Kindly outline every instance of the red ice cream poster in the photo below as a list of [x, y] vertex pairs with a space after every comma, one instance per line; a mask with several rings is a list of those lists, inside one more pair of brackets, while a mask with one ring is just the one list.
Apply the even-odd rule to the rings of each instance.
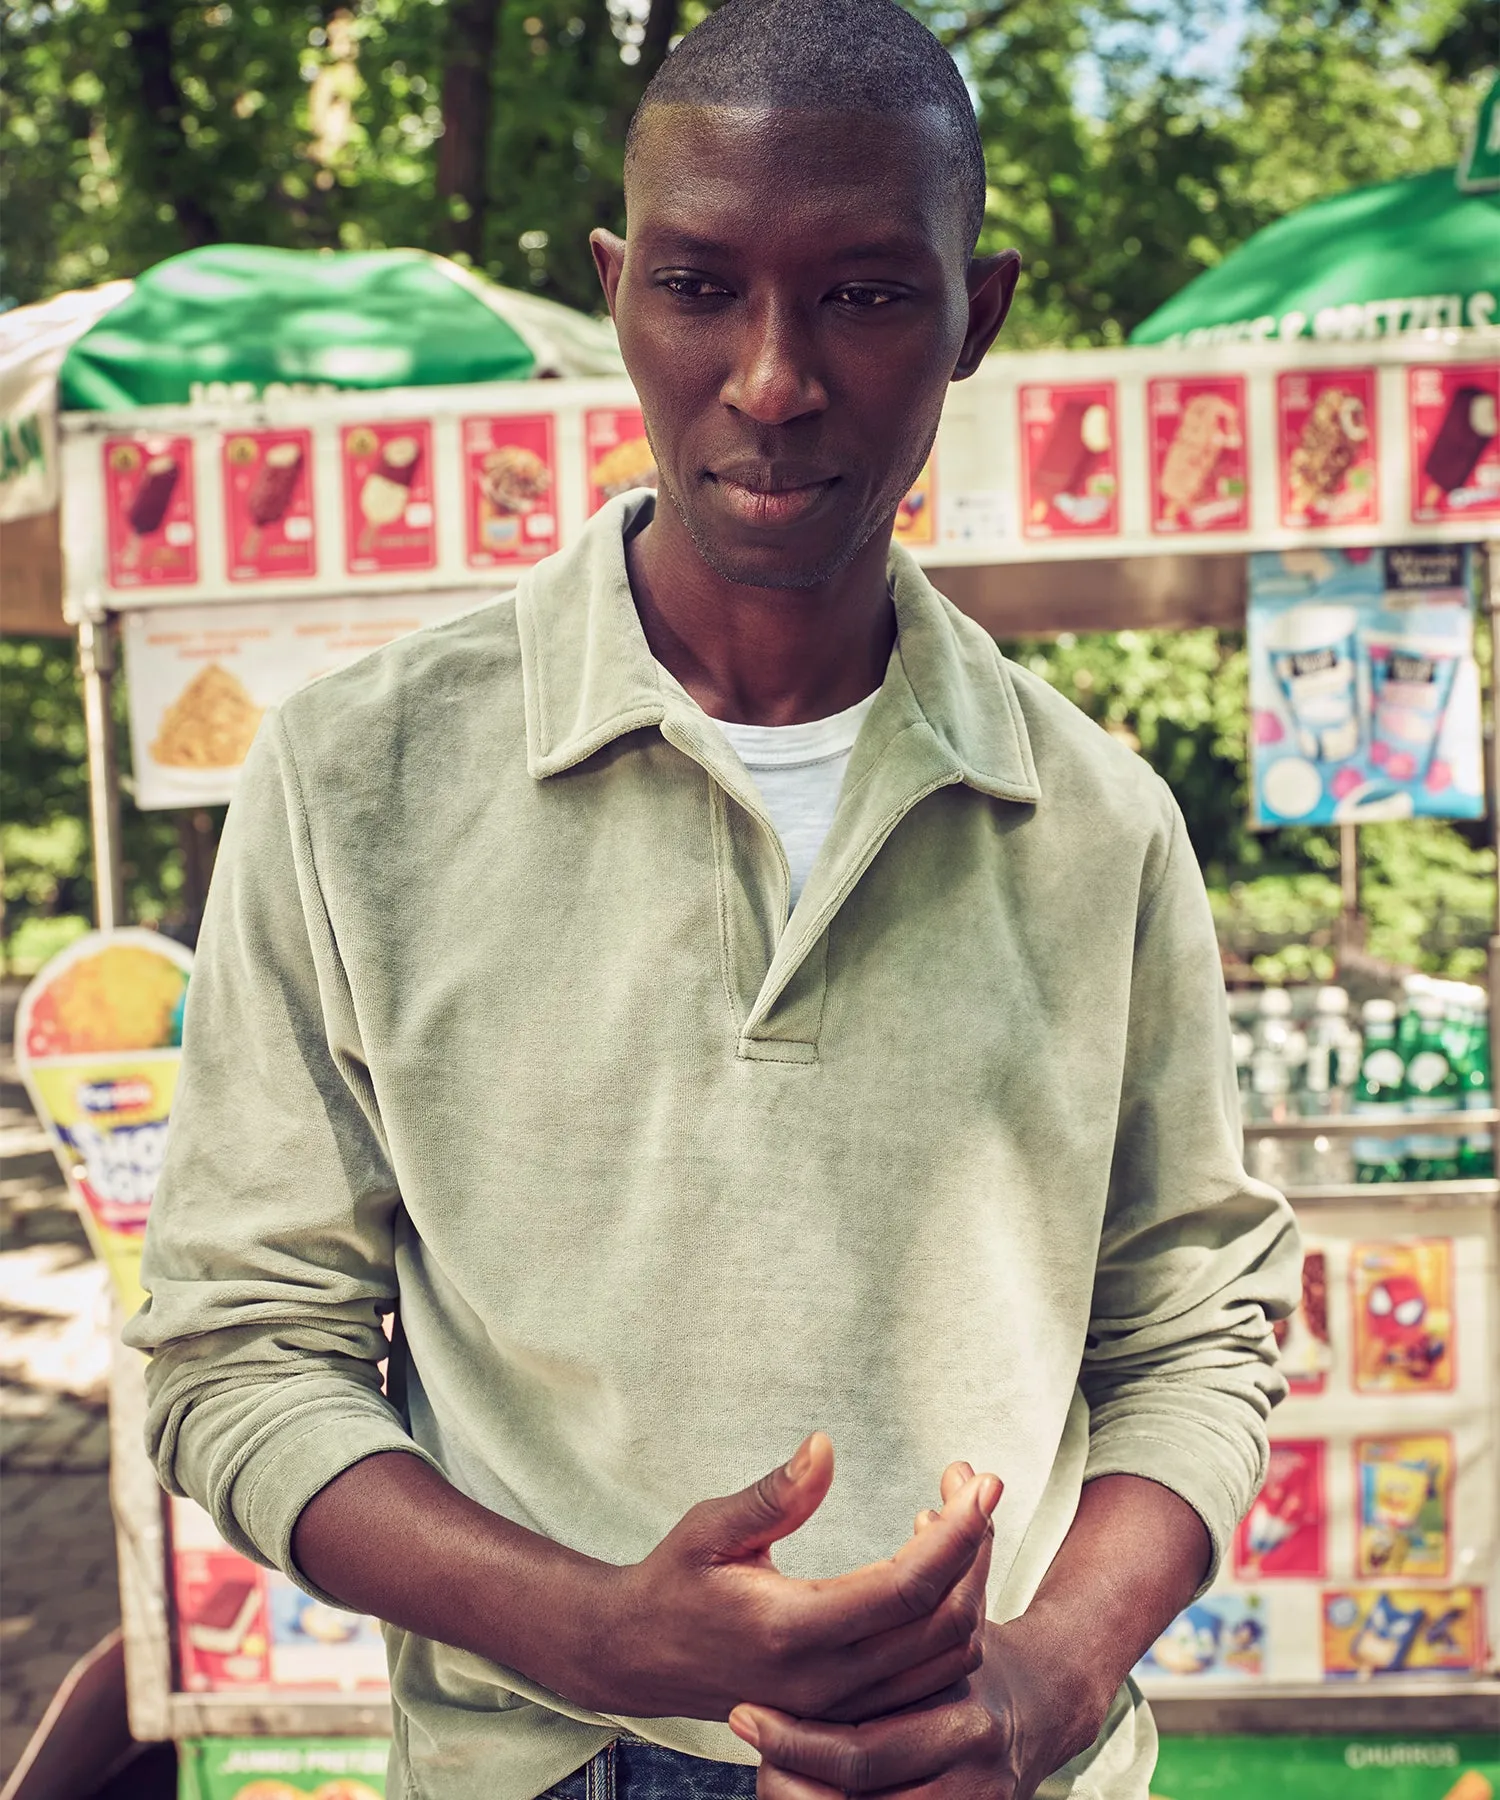
[[1326, 1574], [1325, 1446], [1320, 1439], [1272, 1442], [1266, 1480], [1237, 1530], [1234, 1545], [1234, 1571], [1236, 1580], [1257, 1581], [1263, 1578], [1323, 1578]]
[[431, 428], [425, 421], [403, 421], [347, 427], [342, 434], [347, 569], [350, 574], [379, 573], [433, 568], [437, 554], [431, 468]]
[[176, 1552], [174, 1591], [177, 1617], [181, 1688], [195, 1693], [268, 1684], [270, 1677], [270, 1630], [265, 1583], [259, 1567], [231, 1550], [196, 1550]]
[[1248, 463], [1246, 444], [1246, 383], [1240, 376], [1153, 379], [1147, 383], [1153, 532], [1160, 534], [1241, 531], [1249, 528]]
[[1279, 522], [1286, 528], [1342, 527], [1379, 522], [1378, 455], [1374, 372], [1373, 368], [1281, 373], [1277, 380]]
[[1116, 389], [1113, 381], [1083, 384], [1022, 386], [1019, 393], [1024, 501], [1024, 529], [1027, 536], [1043, 538], [1106, 535], [1118, 531], [1118, 449]]
[[239, 581], [315, 576], [317, 565], [311, 483], [312, 437], [306, 429], [256, 432], [235, 432], [226, 437], [222, 449], [229, 579]]
[[1408, 371], [1412, 520], [1418, 524], [1453, 519], [1500, 519], [1500, 364], [1413, 367]]
[[103, 447], [109, 582], [116, 589], [195, 584], [199, 578], [191, 439], [187, 437], [143, 436], [107, 439]]
[[481, 568], [531, 563], [558, 549], [557, 481], [552, 418], [548, 414], [526, 417], [467, 418], [461, 424], [467, 500], [467, 558], [470, 567]]

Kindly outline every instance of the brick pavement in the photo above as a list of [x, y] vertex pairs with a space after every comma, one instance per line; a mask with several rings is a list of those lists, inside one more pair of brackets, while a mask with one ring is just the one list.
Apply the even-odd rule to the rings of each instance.
[[19, 983], [0, 983], [0, 1674], [0, 1781], [10, 1772], [58, 1684], [74, 1662], [120, 1622], [114, 1537], [109, 1505], [106, 1391], [109, 1339], [107, 1288], [18, 1080], [10, 1050]]

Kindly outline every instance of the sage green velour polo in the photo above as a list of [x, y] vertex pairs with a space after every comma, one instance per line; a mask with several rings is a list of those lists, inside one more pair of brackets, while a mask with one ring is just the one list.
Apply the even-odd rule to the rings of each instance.
[[[406, 638], [303, 690], [265, 719], [231, 810], [190, 991], [183, 1070], [143, 1264], [150, 1297], [127, 1338], [151, 1354], [149, 1440], [163, 1483], [205, 1504], [229, 1543], [301, 1580], [288, 1548], [298, 1512], [334, 1476], [372, 1452], [413, 1450], [483, 1505], [598, 1559], [638, 1561], [696, 1500], [744, 1487], [822, 1426], [835, 1442], [837, 1477], [822, 1510], [776, 1554], [790, 1576], [831, 1575], [894, 1552], [952, 1458], [1000, 1473], [990, 1616], [1022, 1610], [1066, 1532], [1085, 1479], [1125, 1471], [1164, 1483], [1198, 1510], [1220, 1555], [1264, 1473], [1266, 1415], [1282, 1393], [1269, 1324], [1293, 1305], [1300, 1259], [1288, 1206], [1244, 1173], [1219, 961], [1203, 885], [1176, 806], [1158, 777], [944, 601], [902, 549], [890, 558], [899, 641], [854, 749], [831, 834], [789, 919], [786, 861], [752, 783], [712, 721], [660, 678], [632, 605], [622, 544], [654, 502], [639, 492], [606, 506], [575, 547], [524, 575], [516, 595]], [[480, 1658], [392, 1628], [393, 1795], [433, 1800], [531, 1800], [620, 1730], [718, 1761], [755, 1761], [723, 1722], [603, 1718]], [[1128, 1683], [1099, 1742], [1042, 1792], [1104, 1800], [1144, 1798], [1155, 1729]], [[388, 1398], [379, 1374], [391, 1308], [400, 1307]]]

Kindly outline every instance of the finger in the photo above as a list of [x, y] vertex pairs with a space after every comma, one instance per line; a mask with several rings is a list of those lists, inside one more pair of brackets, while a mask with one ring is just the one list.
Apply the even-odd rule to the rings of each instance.
[[825, 1432], [815, 1431], [805, 1440], [788, 1464], [774, 1469], [736, 1494], [700, 1502], [683, 1519], [690, 1540], [709, 1561], [737, 1561], [793, 1533], [812, 1516], [827, 1494], [833, 1477], [833, 1447]]
[[763, 1706], [737, 1706], [730, 1715], [731, 1725], [757, 1748], [764, 1762], [848, 1793], [867, 1793], [933, 1778], [978, 1752], [990, 1727], [983, 1707], [966, 1700], [869, 1721], [861, 1725], [846, 1725], [799, 1719]]
[[895, 1712], [946, 1693], [975, 1673], [983, 1663], [983, 1639], [976, 1633], [967, 1642], [871, 1687], [836, 1705], [826, 1708], [819, 1716], [833, 1723], [859, 1723]]
[[913, 1536], [919, 1535], [925, 1528], [936, 1521], [939, 1516], [937, 1510], [929, 1508], [918, 1512], [915, 1516], [913, 1530]]
[[933, 1523], [911, 1539], [890, 1559], [826, 1581], [801, 1583], [809, 1610], [828, 1622], [823, 1641], [847, 1644], [908, 1624], [934, 1612], [974, 1560], [988, 1535], [989, 1517], [1000, 1495], [999, 1479], [989, 1474], [966, 1484], [962, 1494]]
[[959, 1461], [951, 1464], [945, 1469], [940, 1481], [940, 1489], [942, 1500], [945, 1505], [960, 1493], [964, 1484], [974, 1477], [975, 1472], [970, 1464], [965, 1461]]

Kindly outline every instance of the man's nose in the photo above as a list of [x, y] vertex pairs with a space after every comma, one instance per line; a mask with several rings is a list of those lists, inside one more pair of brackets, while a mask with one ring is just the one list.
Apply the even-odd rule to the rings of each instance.
[[817, 370], [812, 331], [800, 308], [767, 304], [750, 312], [738, 342], [731, 370], [720, 391], [721, 402], [760, 425], [783, 425], [805, 415], [822, 412], [828, 405], [827, 390]]

